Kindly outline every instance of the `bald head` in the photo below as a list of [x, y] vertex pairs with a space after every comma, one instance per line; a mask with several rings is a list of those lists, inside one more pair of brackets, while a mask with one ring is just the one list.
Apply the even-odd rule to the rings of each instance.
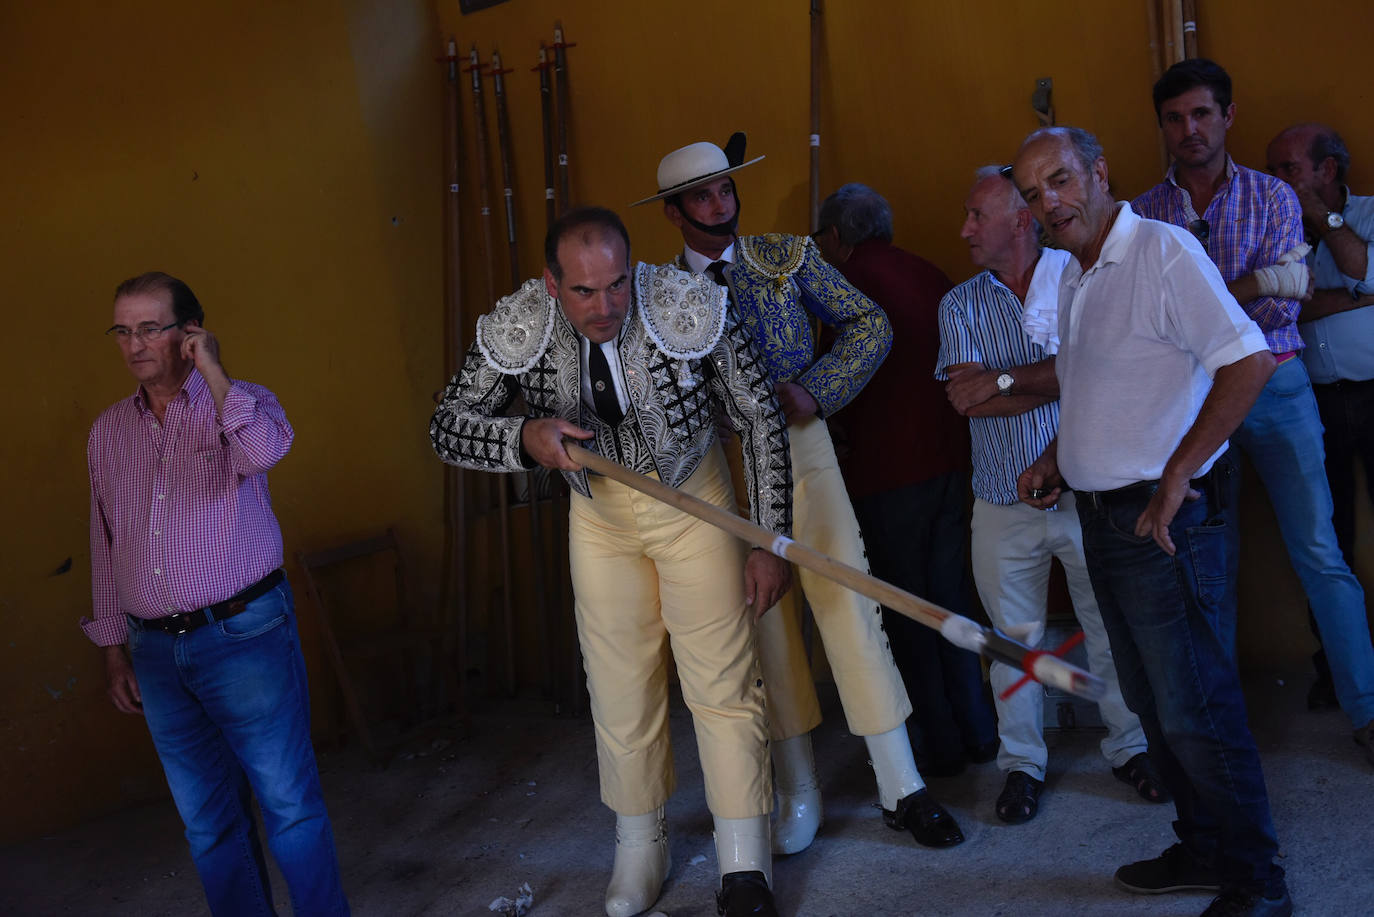
[[988, 269], [1001, 276], [1016, 273], [1027, 264], [1033, 263], [1038, 245], [1039, 229], [1026, 204], [1002, 166], [986, 166], [977, 170], [975, 182], [964, 202], [966, 217], [959, 235], [969, 244], [971, 260], [977, 265]]
[[1267, 149], [1267, 169], [1298, 191], [1311, 190], [1324, 200], [1332, 201], [1339, 200], [1341, 187], [1344, 183], [1350, 162], [1349, 152], [1341, 136], [1331, 126], [1311, 122], [1294, 125], [1279, 133], [1270, 143]]
[[1114, 204], [1108, 184], [1107, 164], [1100, 144], [1092, 134], [1080, 128], [1052, 127], [1034, 131], [1022, 143], [1013, 166], [1014, 179], [1033, 216], [1039, 221], [1055, 245], [1073, 253], [1085, 270], [1095, 262], [1114, 218]]

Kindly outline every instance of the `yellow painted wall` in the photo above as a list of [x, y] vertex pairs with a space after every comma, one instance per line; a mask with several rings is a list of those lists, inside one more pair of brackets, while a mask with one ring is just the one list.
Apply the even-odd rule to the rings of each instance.
[[[426, 2], [65, 2], [0, 4], [0, 30], [9, 38], [0, 83], [5, 138], [0, 145], [0, 251], [4, 252], [9, 327], [3, 412], [0, 579], [0, 812], [0, 838], [23, 836], [167, 792], [143, 722], [117, 714], [105, 696], [100, 658], [76, 625], [90, 607], [84, 448], [89, 424], [104, 407], [134, 390], [113, 342], [105, 338], [115, 283], [141, 270], [162, 269], [186, 279], [201, 298], [231, 374], [274, 388], [296, 429], [296, 446], [270, 477], [289, 557], [394, 525], [424, 574], [418, 584], [432, 602], [440, 517], [439, 474], [424, 434], [442, 367], [434, 330], [441, 314], [440, 94], [434, 57], [435, 13]], [[292, 564], [319, 731], [335, 722], [335, 693], [299, 573]], [[71, 572], [53, 573], [70, 556]]]
[[[1134, 197], [1162, 178], [1161, 150], [1150, 94], [1153, 77], [1147, 0], [1065, 0], [1051, 5], [991, 0], [954, 4], [873, 0], [827, 0], [824, 5], [821, 195], [848, 181], [864, 181], [888, 196], [896, 216], [896, 242], [926, 256], [957, 280], [975, 272], [958, 235], [962, 201], [977, 165], [1009, 161], [1024, 134], [1039, 125], [1028, 103], [1038, 77], [1053, 77], [1057, 120], [1094, 130], [1104, 144], [1117, 197]], [[573, 199], [615, 207], [626, 217], [637, 258], [664, 261], [681, 248], [680, 238], [653, 204], [629, 210], [626, 204], [655, 192], [655, 167], [664, 153], [701, 138], [721, 143], [737, 128], [749, 131], [749, 154], [768, 158], [738, 174], [744, 232], [808, 230], [809, 2], [705, 0], [689, 4], [515, 0], [472, 15], [459, 15], [455, 4], [440, 4], [440, 26], [465, 49], [475, 42], [485, 59], [498, 46], [508, 66], [521, 68], [509, 76], [523, 275], [538, 271], [543, 182], [537, 78], [524, 70], [560, 15], [566, 27], [574, 101], [572, 137]], [[1247, 4], [1199, 3], [1199, 49], [1229, 68], [1239, 109], [1229, 148], [1239, 162], [1263, 168], [1266, 143], [1280, 129], [1299, 120], [1328, 120], [1342, 131], [1356, 158], [1349, 179], [1356, 192], [1374, 192], [1374, 121], [1366, 117], [1374, 90], [1357, 69], [1374, 15], [1354, 0], [1317, 0], [1301, 18], [1273, 0]], [[1247, 664], [1304, 668], [1311, 649], [1301, 597], [1261, 488], [1248, 486], [1244, 498], [1240, 647]], [[468, 302], [481, 300], [475, 195], [467, 213]], [[1374, 524], [1365, 501], [1361, 505], [1358, 573], [1374, 585]], [[496, 277], [505, 278], [505, 248], [498, 243]], [[469, 149], [473, 114], [465, 99]], [[488, 103], [492, 150], [496, 131]]]
[[[573, 197], [624, 212], [641, 259], [666, 260], [681, 244], [656, 207], [625, 208], [653, 190], [657, 160], [673, 147], [747, 128], [751, 152], [768, 158], [739, 175], [745, 231], [807, 229], [809, 19], [805, 0], [667, 2], [516, 0], [464, 17], [453, 0], [168, 3], [164, 0], [106, 3], [0, 4], [0, 29], [10, 40], [0, 80], [6, 139], [0, 145], [0, 236], [11, 303], [5, 377], [0, 607], [7, 633], [0, 645], [0, 837], [25, 836], [164, 792], [143, 724], [114, 714], [104, 695], [98, 658], [74, 624], [88, 607], [84, 434], [95, 414], [132, 388], [111, 344], [101, 339], [115, 282], [150, 267], [183, 275], [201, 295], [232, 372], [276, 389], [297, 428], [297, 446], [271, 479], [289, 551], [320, 548], [396, 522], [423, 602], [437, 590], [441, 477], [424, 436], [432, 392], [441, 385], [442, 208], [439, 52], [443, 35], [507, 58], [523, 276], [539, 271], [543, 184], [535, 50], [561, 15], [571, 42]], [[930, 257], [957, 280], [973, 272], [957, 233], [972, 168], [1006, 160], [1035, 121], [1027, 103], [1036, 77], [1053, 76], [1059, 122], [1086, 125], [1103, 138], [1119, 195], [1137, 194], [1160, 175], [1144, 2], [934, 3], [827, 0], [822, 187], [860, 179], [885, 192], [897, 213], [897, 242]], [[1344, 131], [1358, 161], [1350, 179], [1357, 191], [1374, 191], [1374, 136], [1368, 82], [1359, 79], [1365, 4], [1317, 2], [1300, 21], [1274, 0], [1246, 5], [1201, 3], [1201, 48], [1233, 71], [1240, 113], [1231, 144], [1240, 161], [1258, 165], [1268, 136], [1294, 119], [1329, 118]], [[1242, 592], [1242, 655], [1249, 661], [1300, 667], [1307, 649], [1299, 594], [1259, 495], [1247, 502], [1246, 551]], [[472, 315], [484, 297], [470, 94], [465, 92], [464, 288]], [[312, 609], [302, 600], [302, 623], [320, 732], [339, 719]], [[497, 292], [507, 288], [504, 226], [495, 218]], [[498, 174], [491, 88], [486, 93], [493, 177]], [[474, 540], [473, 565], [490, 566], [484, 530]], [[520, 682], [538, 685], [534, 654], [524, 655]], [[1361, 571], [1372, 580], [1374, 548], [1361, 540]], [[536, 623], [522, 610], [519, 637], [529, 647]], [[1280, 47], [1301, 63], [1276, 64]], [[52, 573], [69, 556], [71, 572]]]

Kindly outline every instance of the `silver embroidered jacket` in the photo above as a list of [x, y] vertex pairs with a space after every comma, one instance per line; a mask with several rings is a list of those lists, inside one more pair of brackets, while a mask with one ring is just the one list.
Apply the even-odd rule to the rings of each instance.
[[[435, 451], [444, 462], [485, 471], [521, 471], [532, 467], [521, 446], [521, 429], [528, 418], [559, 417], [595, 433], [593, 450], [641, 473], [655, 472], [663, 483], [676, 487], [687, 481], [716, 438], [715, 410], [723, 411], [740, 432], [751, 513], [756, 523], [778, 534], [791, 535], [792, 478], [785, 422], [766, 371], [752, 343], [726, 305], [725, 291], [708, 278], [666, 266], [634, 265], [632, 300], [616, 344], [630, 405], [623, 422], [612, 428], [581, 402], [581, 339], [540, 279], [532, 279], [478, 320], [476, 338], [459, 373], [450, 381], [431, 420], [430, 433]], [[563, 474], [577, 492], [590, 497], [585, 471]], [[504, 412], [519, 393], [525, 397], [526, 416], [506, 416]]]

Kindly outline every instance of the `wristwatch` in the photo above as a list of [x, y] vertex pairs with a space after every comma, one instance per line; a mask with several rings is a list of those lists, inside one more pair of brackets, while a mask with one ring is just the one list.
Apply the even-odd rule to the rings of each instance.
[[1342, 214], [1334, 211], [1329, 211], [1326, 215], [1326, 224], [1328, 229], [1333, 231], [1341, 229], [1346, 224]]
[[995, 382], [1000, 395], [1011, 395], [1015, 379], [1010, 372], [1002, 371], [996, 378]]

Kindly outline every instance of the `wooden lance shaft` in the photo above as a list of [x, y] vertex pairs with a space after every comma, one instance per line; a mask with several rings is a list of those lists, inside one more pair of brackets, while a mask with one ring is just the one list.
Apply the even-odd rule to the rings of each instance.
[[1185, 59], [1192, 59], [1198, 56], [1196, 20], [1196, 0], [1182, 0], [1181, 5], [1182, 29], [1184, 52]]
[[822, 19], [821, 0], [810, 0], [810, 123], [811, 131], [809, 139], [810, 155], [810, 178], [809, 197], [810, 231], [814, 233], [819, 229], [820, 182], [820, 139], [821, 121], [820, 106], [821, 102], [820, 83]]
[[1037, 651], [1013, 639], [927, 601], [785, 537], [776, 534], [730, 512], [627, 469], [565, 439], [565, 448], [572, 460], [724, 530], [749, 543], [817, 573], [933, 629], [958, 646], [1025, 672], [1037, 681], [1094, 702], [1102, 697], [1106, 687], [1099, 678], [1051, 654]]
[[[503, 75], [514, 71], [503, 68], [499, 51], [493, 51], [491, 72], [497, 112], [498, 138], [503, 184], [507, 233], [510, 286], [512, 291], [519, 288], [521, 281], [514, 197], [512, 137]], [[525, 479], [530, 537], [531, 566], [535, 607], [541, 622], [547, 617], [547, 608], [542, 537], [542, 524], [537, 475], [533, 472], [526, 472]], [[547, 630], [544, 626], [539, 626], [539, 639], [544, 673], [548, 672], [552, 664], [551, 647]]]
[[[445, 367], [449, 377], [457, 373], [464, 355], [462, 338], [463, 318], [461, 287], [461, 217], [460, 177], [462, 169], [461, 90], [456, 42], [451, 38], [447, 42], [445, 106], [445, 160], [447, 192], [445, 196], [446, 251], [445, 256]], [[458, 467], [445, 464], [444, 484], [446, 512], [442, 612], [444, 618], [455, 622], [457, 647], [441, 647], [446, 659], [451, 652], [457, 654], [458, 696], [454, 701], [466, 719], [466, 627], [467, 623], [466, 580], [466, 476]]]
[[550, 69], [553, 64], [549, 61], [546, 45], [541, 41], [538, 54], [538, 64], [533, 69], [539, 73], [543, 138], [543, 152], [545, 191], [546, 223], [550, 227], [558, 215], [555, 193], [554, 138], [554, 119], [552, 89], [550, 79]]
[[511, 132], [504, 85], [504, 75], [513, 71], [503, 68], [499, 51], [494, 51], [490, 70], [497, 110], [498, 144], [503, 183], [503, 192], [507, 234], [510, 287], [511, 292], [520, 287], [521, 282], [514, 202], [513, 179], [513, 156], [511, 148]]
[[567, 58], [566, 49], [573, 46], [565, 41], [561, 22], [557, 22], [554, 31], [554, 51], [557, 101], [556, 122], [558, 157], [559, 197], [559, 214], [565, 212], [571, 207], [570, 192], [570, 171], [568, 153], [568, 140], [570, 113], [570, 93], [568, 81]]
[[[482, 236], [485, 250], [485, 302], [494, 303], [496, 299], [494, 289], [494, 259], [489, 166], [489, 148], [481, 74], [481, 64], [477, 47], [472, 45], [469, 56], [474, 108], [474, 128], [478, 169]], [[502, 479], [492, 482], [496, 488], [499, 531], [499, 550], [501, 573], [501, 610], [505, 648], [506, 680], [507, 695], [514, 696], [516, 689], [514, 614], [512, 594], [513, 580], [510, 553], [510, 514], [507, 482]]]

